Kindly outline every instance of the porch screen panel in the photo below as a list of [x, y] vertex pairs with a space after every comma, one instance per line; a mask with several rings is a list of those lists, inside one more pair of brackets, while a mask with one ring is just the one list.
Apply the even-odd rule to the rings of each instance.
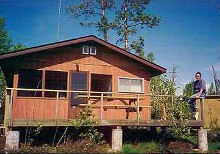
[[[40, 70], [33, 70], [25, 69], [23, 70], [19, 70], [19, 71], [18, 88], [31, 89], [42, 89], [42, 71]], [[19, 90], [17, 94], [18, 96], [27, 97], [41, 97], [43, 92], [34, 90], [31, 91], [23, 90]]]
[[119, 79], [118, 86], [118, 91], [121, 92], [130, 92], [139, 93], [143, 93], [144, 90], [143, 85], [144, 80], [142, 78], [138, 79], [140, 78], [136, 79], [130, 78], [124, 78], [120, 77]]
[[[57, 71], [46, 71], [45, 74], [45, 89], [56, 90], [67, 90], [67, 72]], [[56, 97], [57, 93], [55, 92], [46, 91], [45, 93], [45, 97]], [[67, 97], [67, 93], [65, 92], [59, 92], [59, 97], [63, 97], [65, 98]]]

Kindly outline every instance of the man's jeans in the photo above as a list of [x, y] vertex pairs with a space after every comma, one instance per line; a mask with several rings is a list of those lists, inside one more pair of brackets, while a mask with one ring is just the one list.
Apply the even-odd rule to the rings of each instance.
[[[197, 108], [196, 110], [196, 96], [200, 93], [197, 93], [193, 94], [190, 98], [189, 103], [191, 111], [192, 112], [196, 112]], [[205, 94], [203, 93], [199, 96], [201, 97], [205, 97]]]

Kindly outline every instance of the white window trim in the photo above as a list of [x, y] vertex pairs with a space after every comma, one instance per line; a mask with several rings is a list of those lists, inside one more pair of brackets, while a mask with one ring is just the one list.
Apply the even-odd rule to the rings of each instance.
[[[88, 55], [90, 52], [90, 47], [86, 45], [83, 45], [82, 52], [84, 54]], [[88, 51], [85, 50], [86, 48], [87, 50]]]
[[[96, 47], [92, 46], [90, 46], [90, 55], [96, 55]], [[94, 52], [92, 52], [92, 49], [94, 49]]]
[[[144, 92], [145, 87], [144, 86], [144, 78], [137, 78], [123, 77], [118, 77], [118, 92], [121, 93], [139, 93], [143, 94]], [[120, 83], [120, 79], [129, 79], [133, 80], [131, 79], [137, 80], [141, 80], [142, 82], [142, 91], [141, 92], [127, 91], [120, 91], [119, 89]]]

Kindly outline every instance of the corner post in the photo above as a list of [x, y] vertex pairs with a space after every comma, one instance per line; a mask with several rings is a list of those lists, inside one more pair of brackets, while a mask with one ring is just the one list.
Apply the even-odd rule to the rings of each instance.
[[204, 97], [200, 97], [200, 103], [201, 113], [201, 117], [202, 125], [204, 126], [205, 125], [205, 121], [204, 110]]

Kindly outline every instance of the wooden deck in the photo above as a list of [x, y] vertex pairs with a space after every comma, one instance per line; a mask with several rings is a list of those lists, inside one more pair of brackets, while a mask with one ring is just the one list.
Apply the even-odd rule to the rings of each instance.
[[[103, 121], [97, 120], [97, 125], [94, 126], [134, 126], [153, 127], [159, 127], [168, 126], [172, 126], [179, 123], [179, 121], [161, 120], [139, 120], [139, 122], [136, 120], [101, 120]], [[36, 120], [28, 120], [30, 121], [22, 120], [13, 120], [11, 124], [12, 124], [13, 127], [17, 127], [36, 126], [40, 126], [38, 125], [45, 126], [73, 126], [72, 122], [71, 124], [71, 119], [69, 120], [57, 120], [59, 121], [51, 120], [42, 120], [44, 121]], [[203, 125], [202, 121], [198, 120], [184, 120], [184, 125], [190, 127], [202, 127]]]

